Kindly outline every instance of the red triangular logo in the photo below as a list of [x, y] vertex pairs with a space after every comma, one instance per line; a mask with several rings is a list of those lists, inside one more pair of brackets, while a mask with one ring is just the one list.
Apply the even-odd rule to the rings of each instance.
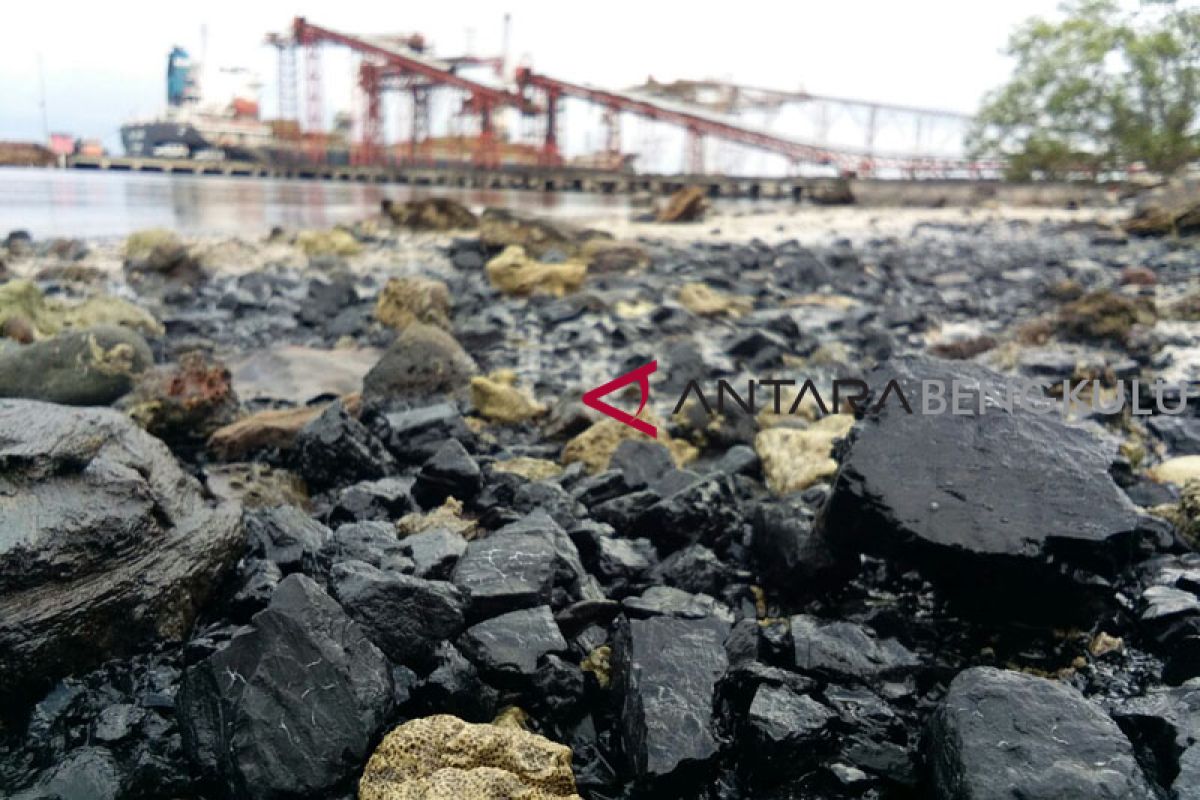
[[582, 400], [586, 406], [653, 438], [657, 438], [657, 431], [656, 427], [626, 412], [598, 399], [636, 381], [641, 391], [641, 401], [637, 413], [641, 413], [649, 399], [649, 375], [657, 370], [657, 361], [654, 360], [589, 391], [583, 395]]

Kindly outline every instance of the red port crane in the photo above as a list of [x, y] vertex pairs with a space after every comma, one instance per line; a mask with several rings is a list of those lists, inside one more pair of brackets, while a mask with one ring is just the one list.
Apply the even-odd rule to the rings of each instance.
[[506, 90], [485, 85], [455, 73], [453, 65], [429, 58], [392, 39], [347, 34], [309, 22], [303, 17], [295, 17], [293, 24], [293, 35], [295, 42], [305, 47], [309, 58], [308, 85], [308, 124], [311, 129], [320, 128], [320, 74], [316, 51], [319, 44], [326, 43], [344, 46], [362, 55], [367, 60], [360, 74], [360, 83], [367, 96], [367, 115], [363, 130], [363, 160], [369, 163], [377, 160], [383, 146], [380, 94], [382, 87], [379, 68], [389, 74], [400, 74], [419, 79], [427, 85], [452, 87], [468, 93], [463, 109], [480, 117], [479, 143], [474, 160], [481, 168], [498, 166], [498, 153], [492, 118], [494, 112], [503, 107], [514, 107], [525, 113], [535, 113], [538, 109], [521, 95]]

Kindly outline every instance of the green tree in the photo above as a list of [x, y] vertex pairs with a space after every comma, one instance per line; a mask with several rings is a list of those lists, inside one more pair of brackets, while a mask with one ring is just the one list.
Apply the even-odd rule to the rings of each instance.
[[1005, 52], [1016, 60], [1011, 81], [987, 95], [968, 138], [969, 149], [978, 157], [1006, 157], [1010, 179], [1079, 177], [1142, 161], [1152, 171], [1168, 174], [1200, 156], [1200, 133], [1197, 129], [1197, 105], [1200, 100], [1200, 11], [1168, 1], [1143, 2], [1131, 10], [1112, 0], [1072, 0], [1061, 5], [1061, 20], [1034, 18], [1023, 23], [1010, 38]]

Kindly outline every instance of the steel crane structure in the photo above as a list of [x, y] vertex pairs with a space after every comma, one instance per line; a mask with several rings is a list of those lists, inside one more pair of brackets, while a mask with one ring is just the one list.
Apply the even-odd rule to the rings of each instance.
[[434, 87], [450, 87], [467, 93], [463, 111], [479, 117], [479, 138], [474, 160], [481, 167], [498, 167], [498, 160], [493, 115], [502, 107], [514, 107], [528, 114], [537, 110], [521, 96], [505, 89], [489, 86], [457, 74], [457, 64], [431, 58], [412, 48], [410, 44], [386, 38], [347, 34], [309, 22], [302, 16], [293, 20], [292, 35], [295, 42], [306, 49], [307, 75], [307, 125], [310, 131], [320, 130], [322, 120], [319, 48], [322, 43], [345, 46], [363, 57], [358, 79], [367, 99], [359, 161], [373, 164], [381, 158], [383, 150], [383, 135], [381, 93], [388, 77], [407, 80], [416, 98]]
[[[874, 138], [877, 120], [881, 114], [913, 114], [919, 119], [938, 117], [965, 119], [950, 112], [735, 85], [713, 81], [682, 81], [671, 84], [648, 83], [634, 90], [616, 91], [560, 80], [520, 66], [515, 73], [515, 87], [490, 86], [459, 73], [460, 67], [488, 65], [500, 76], [505, 59], [470, 56], [442, 59], [426, 54], [423, 36], [390, 37], [346, 34], [296, 17], [289, 35], [269, 37], [267, 41], [280, 49], [280, 81], [296, 73], [294, 62], [285, 52], [288, 45], [305, 49], [306, 64], [305, 119], [309, 134], [317, 134], [322, 128], [320, 47], [325, 44], [347, 47], [362, 58], [357, 79], [366, 99], [361, 126], [361, 139], [354, 151], [356, 164], [377, 164], [385, 158], [381, 93], [398, 89], [411, 92], [414, 110], [407, 157], [416, 159], [418, 143], [429, 134], [429, 94], [437, 88], [450, 88], [466, 94], [460, 113], [479, 118], [478, 134], [471, 160], [481, 169], [500, 166], [495, 120], [498, 111], [511, 108], [528, 117], [542, 116], [544, 123], [539, 160], [545, 166], [562, 164], [562, 100], [571, 98], [600, 107], [607, 130], [606, 143], [610, 156], [621, 154], [620, 119], [627, 114], [676, 127], [686, 132], [686, 169], [693, 174], [703, 174], [705, 141], [710, 139], [784, 157], [794, 168], [801, 164], [821, 165], [845, 174], [872, 175], [884, 170], [906, 177], [995, 174], [1001, 164], [975, 162], [959, 157], [876, 151]], [[865, 146], [851, 148], [797, 139], [761, 129], [729, 115], [745, 108], [777, 108], [790, 103], [823, 103], [862, 110], [869, 114]], [[281, 111], [286, 97], [290, 110], [299, 104], [280, 85]], [[704, 100], [703, 93], [718, 92], [718, 100]]]
[[[756, 129], [722, 116], [701, 106], [640, 92], [607, 90], [561, 80], [536, 73], [528, 68], [518, 68], [516, 78], [520, 92], [533, 103], [533, 92], [540, 93], [546, 117], [544, 153], [552, 164], [559, 152], [560, 124], [559, 101], [567, 96], [602, 106], [609, 126], [609, 147], [619, 146], [619, 131], [616, 121], [622, 112], [678, 126], [688, 132], [688, 168], [693, 173], [703, 173], [703, 140], [709, 137], [780, 155], [792, 162], [834, 166], [842, 173], [872, 174], [881, 169], [889, 169], [910, 175], [944, 174], [953, 171], [979, 172], [997, 169], [997, 164], [975, 162], [965, 159], [895, 153], [876, 153], [870, 146], [859, 149], [837, 147], [801, 141]], [[757, 90], [767, 94], [773, 104], [798, 97], [770, 90]], [[809, 100], [815, 96], [801, 95]]]

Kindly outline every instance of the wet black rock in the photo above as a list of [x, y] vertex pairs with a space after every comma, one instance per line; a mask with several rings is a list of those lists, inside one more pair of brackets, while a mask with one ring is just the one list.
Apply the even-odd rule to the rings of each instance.
[[[880, 369], [867, 380], [880, 397], [888, 380], [896, 379], [916, 413], [907, 414], [894, 395], [857, 425], [820, 523], [824, 534], [837, 547], [912, 561], [980, 613], [1027, 614], [1044, 622], [1078, 615], [1112, 597], [1112, 586], [1104, 581], [1149, 553], [1155, 543], [1136, 510], [1107, 472], [1116, 450], [1089, 431], [1064, 424], [1059, 417], [1016, 407], [1011, 413], [996, 404], [1009, 402], [1009, 384], [998, 374], [973, 364], [906, 356]], [[981, 414], [921, 413], [922, 381], [941, 381], [948, 389], [952, 380], [986, 395], [989, 404]], [[971, 400], [965, 408], [976, 409], [979, 401]]]
[[672, 481], [669, 475], [660, 480], [661, 497], [637, 515], [634, 527], [636, 531], [651, 538], [660, 552], [666, 553], [695, 542], [700, 542], [710, 546], [727, 541], [737, 532], [740, 518], [731, 481], [723, 476], [698, 476], [681, 471]]
[[808, 506], [795, 500], [761, 502], [756, 508], [753, 517], [753, 532], [752, 549], [759, 574], [768, 587], [788, 597], [810, 596], [845, 581], [857, 568], [856, 559], [832, 547], [827, 539], [814, 529], [813, 515]]
[[608, 587], [610, 595], [619, 596], [627, 592], [630, 588], [643, 582], [656, 560], [656, 555], [652, 544], [647, 538], [633, 539], [618, 537], [610, 525], [588, 521], [580, 524], [570, 529], [570, 536], [577, 546], [584, 564], [590, 573], [596, 576]]
[[413, 561], [415, 574], [422, 578], [443, 580], [450, 577], [458, 561], [467, 551], [467, 542], [458, 532], [442, 528], [435, 528], [405, 537], [400, 542], [400, 550]]
[[237, 588], [229, 603], [229, 612], [234, 619], [241, 621], [248, 621], [250, 617], [267, 606], [277, 586], [284, 576], [278, 565], [272, 561], [256, 558], [242, 560], [238, 568]]
[[868, 629], [852, 622], [842, 621], [825, 622], [807, 615], [798, 615], [791, 618], [791, 634], [794, 650], [794, 666], [803, 672], [836, 679], [851, 679], [867, 682], [892, 677], [900, 677], [916, 668], [920, 662], [916, 655], [893, 639], [879, 639]]
[[458, 635], [464, 627], [463, 598], [455, 586], [445, 581], [431, 581], [377, 568], [360, 561], [346, 561], [333, 566], [330, 577], [330, 592], [351, 617], [362, 625], [374, 643], [395, 663], [416, 668], [428, 666], [439, 644]]
[[813, 741], [820, 738], [836, 715], [828, 708], [807, 694], [798, 692], [786, 684], [763, 683], [757, 689], [747, 712], [747, 727], [755, 753], [755, 759], [766, 772], [765, 777], [779, 778], [787, 774], [800, 759], [813, 750]]
[[367, 423], [373, 432], [382, 440], [396, 459], [404, 464], [421, 464], [434, 455], [447, 439], [467, 440], [471, 435], [458, 408], [453, 403], [444, 402], [372, 415]]
[[412, 495], [427, 509], [441, 505], [447, 497], [454, 497], [460, 501], [472, 500], [481, 488], [481, 472], [477, 463], [457, 440], [451, 439], [444, 443], [422, 467], [417, 476]]
[[639, 596], [625, 598], [622, 602], [622, 608], [630, 618], [643, 618], [653, 616], [668, 616], [688, 619], [719, 618], [727, 622], [732, 622], [732, 614], [730, 610], [710, 595], [690, 593], [675, 587], [655, 585], [648, 588]]
[[311, 488], [318, 489], [333, 486], [343, 486], [360, 481], [380, 479], [397, 469], [394, 459], [381, 442], [360, 422], [349, 414], [340, 402], [335, 402], [299, 432], [295, 440], [294, 453], [295, 468], [304, 478]]
[[255, 616], [251, 627], [236, 635], [226, 647], [186, 670], [177, 703], [186, 749], [204, 775], [226, 796], [255, 799], [322, 796], [354, 780], [389, 713], [393, 688], [388, 662], [367, 636], [317, 584], [302, 575], [292, 575], [281, 582], [268, 608]]
[[1157, 784], [1172, 792], [1176, 800], [1193, 800], [1200, 795], [1200, 680], [1192, 680], [1176, 688], [1155, 690], [1141, 697], [1133, 698], [1117, 704], [1111, 713], [1121, 729], [1130, 739], [1141, 761]]
[[376, 521], [340, 525], [322, 546], [317, 555], [320, 574], [329, 574], [334, 565], [346, 561], [361, 561], [380, 569], [406, 573], [413, 571], [414, 565], [396, 536], [395, 527], [389, 523]]
[[578, 599], [584, 573], [577, 549], [563, 530], [546, 514], [537, 512], [524, 519], [493, 532], [483, 538], [469, 542], [466, 552], [455, 568], [452, 580], [468, 598], [469, 618], [478, 620], [509, 611], [550, 603], [555, 597], [556, 586], [561, 592], [561, 600]]
[[411, 710], [413, 716], [425, 716], [441, 713], [452, 714], [470, 722], [489, 722], [496, 716], [499, 694], [495, 688], [484, 682], [477, 667], [469, 660], [450, 642], [444, 642], [435, 653], [435, 666], [428, 676], [413, 688]]
[[458, 648], [493, 682], [523, 685], [531, 683], [543, 656], [567, 652], [568, 647], [548, 605], [510, 612], [481, 622], [467, 629], [457, 643]]
[[1114, 721], [1069, 685], [1021, 673], [979, 666], [957, 675], [931, 721], [929, 756], [936, 796], [945, 800], [1004, 798], [1044, 798], [1150, 800], [1156, 795], [1136, 761], [1131, 744]]
[[300, 571], [311, 573], [316, 570], [318, 553], [332, 535], [329, 529], [295, 506], [286, 505], [248, 511], [244, 516], [249, 555], [274, 562], [284, 574]]
[[726, 564], [710, 549], [700, 544], [693, 544], [671, 554], [655, 567], [651, 574], [656, 583], [660, 582], [694, 594], [701, 593], [716, 596], [735, 577], [730, 567]]
[[0, 697], [22, 688], [43, 687], [59, 676], [88, 668], [109, 657], [130, 654], [157, 641], [183, 639], [211, 591], [240, 555], [243, 538], [239, 507], [206, 501], [196, 481], [183, 472], [163, 443], [143, 431], [124, 415], [101, 409], [75, 409], [31, 401], [0, 401], [0, 493], [6, 498], [0, 509], [0, 654]]
[[657, 617], [646, 619], [620, 619], [613, 643], [613, 696], [620, 698], [619, 733], [621, 749], [630, 772], [646, 787], [667, 779], [674, 783], [673, 788], [703, 783], [708, 775], [705, 766], [711, 766], [722, 745], [714, 718], [714, 691], [728, 664], [724, 644], [730, 626], [716, 619], [684, 619]]
[[327, 516], [331, 525], [353, 522], [397, 519], [416, 508], [411, 494], [413, 479], [392, 477], [358, 483], [341, 490]]
[[125, 795], [124, 780], [110, 751], [102, 746], [78, 748], [60, 762], [45, 772], [34, 787], [10, 796], [14, 800], [117, 800]]

